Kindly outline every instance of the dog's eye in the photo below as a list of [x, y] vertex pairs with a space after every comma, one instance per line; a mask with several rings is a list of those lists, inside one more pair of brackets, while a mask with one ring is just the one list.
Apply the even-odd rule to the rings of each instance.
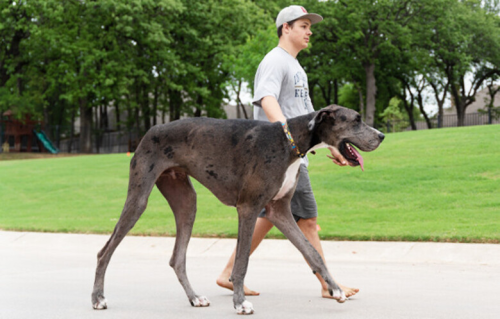
[[361, 122], [361, 116], [359, 115], [357, 115], [355, 121], [357, 122]]

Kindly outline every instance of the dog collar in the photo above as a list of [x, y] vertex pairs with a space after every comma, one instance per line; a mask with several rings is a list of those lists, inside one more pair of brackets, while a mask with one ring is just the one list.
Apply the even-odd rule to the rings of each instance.
[[301, 157], [301, 158], [305, 157], [305, 154], [300, 152], [299, 148], [297, 146], [294, 141], [293, 137], [289, 129], [287, 122], [283, 123], [282, 122], [282, 127], [286, 136], [290, 143], [297, 156]]

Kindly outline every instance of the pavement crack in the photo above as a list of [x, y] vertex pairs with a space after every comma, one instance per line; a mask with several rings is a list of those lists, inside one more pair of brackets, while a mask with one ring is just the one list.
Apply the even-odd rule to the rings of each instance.
[[20, 236], [15, 238], [12, 242], [15, 242], [19, 240], [27, 235], [28, 234], [24, 233], [20, 235]]
[[210, 250], [214, 245], [220, 241], [220, 238], [216, 240], [207, 247], [201, 254], [204, 254]]

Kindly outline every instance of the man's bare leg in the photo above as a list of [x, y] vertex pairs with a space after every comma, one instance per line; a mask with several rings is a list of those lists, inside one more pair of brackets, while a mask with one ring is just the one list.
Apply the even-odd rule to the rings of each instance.
[[[273, 225], [267, 218], [260, 217], [257, 220], [252, 239], [250, 255], [256, 249], [270, 230], [272, 229]], [[229, 280], [234, 265], [236, 250], [235, 248], [226, 266], [223, 271], [219, 276], [216, 282], [220, 287], [226, 288], [233, 291], [233, 284]], [[248, 289], [245, 285], [244, 290], [245, 295], [250, 296], [256, 296], [261, 293]]]
[[[300, 219], [297, 223], [299, 227], [309, 241], [319, 253], [325, 262], [324, 255], [318, 233], [317, 232], [317, 218], [312, 218], [310, 219]], [[256, 224], [252, 240], [250, 255], [256, 249], [271, 229], [272, 229], [273, 225], [267, 218], [258, 218]], [[234, 264], [236, 250], [234, 250], [225, 268], [216, 281], [218, 285], [229, 290], [233, 290], [233, 285], [229, 280]], [[322, 297], [327, 298], [332, 298], [328, 291], [328, 286], [320, 275], [316, 273], [316, 275], [322, 286]], [[352, 288], [339, 284], [339, 285], [346, 295], [346, 297], [350, 297], [356, 294], [360, 290], [356, 288]], [[248, 289], [245, 285], [244, 290], [246, 296], [256, 296], [261, 293]]]
[[[317, 218], [311, 218], [307, 219], [300, 219], [297, 223], [299, 227], [307, 239], [318, 252], [321, 256], [326, 265], [325, 258], [320, 240], [317, 229]], [[322, 298], [333, 298], [329, 293], [328, 286], [321, 276], [317, 272], [316, 275], [321, 284], [322, 288]], [[344, 292], [346, 297], [350, 297], [354, 295], [359, 292], [359, 288], [352, 288], [342, 285], [337, 282], [337, 283]]]

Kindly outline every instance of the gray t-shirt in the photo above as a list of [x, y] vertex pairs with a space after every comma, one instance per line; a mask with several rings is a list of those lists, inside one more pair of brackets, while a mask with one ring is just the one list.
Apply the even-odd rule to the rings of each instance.
[[254, 119], [268, 121], [264, 111], [261, 106], [261, 99], [267, 96], [274, 96], [277, 100], [285, 117], [290, 118], [314, 112], [309, 93], [308, 81], [306, 73], [297, 60], [280, 47], [276, 47], [267, 54], [260, 64], [255, 77], [254, 86], [254, 96], [253, 100], [254, 110]]
[[[267, 54], [261, 62], [257, 71], [254, 82], [254, 96], [253, 100], [254, 110], [254, 119], [258, 120], [269, 121], [264, 111], [261, 106], [261, 100], [267, 96], [274, 96], [278, 102], [284, 115], [287, 119], [314, 112], [309, 93], [308, 81], [306, 73], [296, 58], [292, 57], [290, 54], [280, 47], [276, 47]], [[308, 165], [307, 157], [303, 157], [302, 163]]]

